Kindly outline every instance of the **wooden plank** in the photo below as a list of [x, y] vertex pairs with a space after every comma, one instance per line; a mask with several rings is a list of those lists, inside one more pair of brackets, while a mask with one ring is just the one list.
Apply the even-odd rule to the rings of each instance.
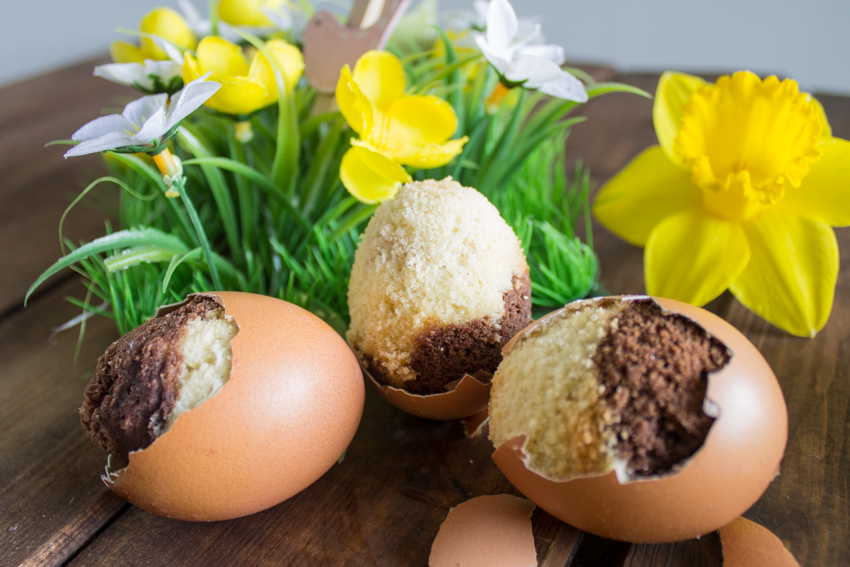
[[[431, 543], [450, 508], [476, 495], [516, 492], [491, 461], [492, 447], [486, 437], [466, 438], [459, 422], [434, 422], [413, 417], [396, 410], [369, 389], [365, 415], [358, 432], [343, 461], [301, 493], [274, 508], [242, 519], [206, 524], [188, 523], [164, 519], [131, 507], [75, 558], [71, 565], [144, 565], [155, 555], [157, 563], [179, 565], [229, 565], [244, 561], [256, 565], [427, 565]], [[533, 517], [540, 566], [562, 567], [571, 553], [578, 532], [539, 510]]]
[[[814, 339], [795, 338], [769, 325], [735, 302], [727, 319], [748, 336], [765, 356], [776, 373], [785, 396], [789, 414], [789, 439], [780, 474], [762, 498], [745, 516], [773, 531], [786, 545], [802, 565], [850, 565], [850, 419], [850, 305], [850, 228], [835, 229], [840, 251], [840, 269], [832, 314], [826, 326]], [[835, 137], [850, 139], [850, 99], [845, 97], [817, 96], [823, 103]]]
[[[115, 112], [136, 96], [132, 90], [92, 76], [92, 67], [103, 60], [94, 60], [0, 89], [0, 186], [0, 264], [4, 268], [0, 274], [0, 314], [20, 304], [28, 287], [44, 269], [61, 256], [57, 230], [62, 213], [83, 187], [105, 171], [99, 155], [63, 160], [66, 146], [44, 147], [49, 141], [69, 138], [80, 126], [102, 114], [109, 106]], [[103, 213], [79, 205], [66, 222], [66, 234], [76, 241], [82, 238], [89, 240], [104, 234]], [[114, 203], [117, 189], [97, 189], [99, 196], [111, 195]], [[68, 277], [69, 271], [60, 277]]]
[[[107, 490], [98, 477], [106, 458], [88, 439], [79, 421], [78, 411], [85, 382], [73, 375], [73, 357], [78, 335], [72, 332], [63, 333], [49, 342], [50, 327], [59, 325], [77, 314], [79, 310], [63, 300], [63, 294], [80, 294], [82, 286], [75, 282], [63, 285], [28, 309], [17, 312], [0, 323], [0, 557], [4, 565], [15, 565], [29, 559], [37, 559], [43, 564], [58, 564], [70, 557], [126, 505]], [[94, 319], [89, 322], [86, 341], [80, 354], [84, 366], [91, 370], [97, 357], [115, 337], [114, 325], [107, 319]]]

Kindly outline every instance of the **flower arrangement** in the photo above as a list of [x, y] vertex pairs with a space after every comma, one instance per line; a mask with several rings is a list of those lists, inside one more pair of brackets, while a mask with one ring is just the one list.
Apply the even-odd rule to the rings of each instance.
[[[142, 323], [162, 304], [183, 299], [188, 293], [215, 290], [239, 290], [271, 295], [304, 306], [343, 332], [349, 322], [345, 293], [359, 235], [378, 203], [390, 197], [406, 180], [451, 177], [486, 194], [516, 231], [529, 259], [535, 305], [552, 308], [589, 294], [597, 284], [598, 266], [589, 233], [583, 243], [574, 229], [588, 213], [589, 175], [579, 168], [570, 173], [563, 155], [564, 138], [581, 118], [569, 116], [582, 102], [613, 91], [647, 94], [626, 84], [598, 84], [579, 70], [563, 68], [564, 49], [543, 43], [538, 23], [526, 33], [507, 0], [476, 6], [486, 21], [471, 15], [460, 28], [427, 27], [428, 33], [392, 35], [391, 29], [407, 2], [388, 2], [374, 28], [386, 27], [373, 45], [343, 53], [353, 63], [330, 70], [338, 79], [334, 94], [312, 80], [324, 71], [308, 56], [318, 48], [307, 31], [311, 18], [327, 18], [344, 34], [345, 26], [327, 13], [315, 14], [309, 2], [291, 3], [268, 0], [224, 0], [212, 2], [207, 20], [188, 2], [181, 0], [182, 15], [166, 7], [152, 11], [140, 24], [137, 43], [116, 43], [112, 50], [114, 63], [96, 68], [95, 75], [133, 87], [149, 95], [129, 104], [122, 114], [100, 117], [74, 133], [66, 157], [102, 151], [111, 174], [94, 181], [72, 203], [67, 213], [99, 185], [110, 184], [121, 190], [116, 229], [107, 220], [106, 235], [86, 244], [62, 240], [67, 253], [33, 283], [30, 293], [55, 272], [71, 265], [85, 277], [88, 294], [80, 321], [95, 313], [113, 318], [121, 334]], [[401, 19], [400, 29], [419, 29], [418, 20], [438, 21], [427, 4]], [[357, 0], [352, 12], [368, 13], [369, 1]]]

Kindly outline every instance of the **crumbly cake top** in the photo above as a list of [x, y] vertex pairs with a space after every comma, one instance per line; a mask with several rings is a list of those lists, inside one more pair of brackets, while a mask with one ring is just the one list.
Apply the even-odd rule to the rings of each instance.
[[349, 287], [348, 298], [351, 322], [348, 338], [355, 350], [370, 357], [395, 381], [404, 382], [417, 377], [409, 363], [415, 340], [424, 330], [435, 325], [462, 324], [478, 320], [491, 321], [498, 329], [498, 322], [505, 314], [505, 294], [513, 290], [515, 282], [527, 274], [527, 265], [518, 239], [493, 205], [480, 193], [448, 178], [441, 181], [430, 180], [405, 184], [395, 197], [380, 206], [368, 225], [356, 254]]

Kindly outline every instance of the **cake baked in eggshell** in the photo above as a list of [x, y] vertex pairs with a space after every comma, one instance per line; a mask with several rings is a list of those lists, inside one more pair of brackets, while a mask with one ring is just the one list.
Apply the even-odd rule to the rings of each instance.
[[370, 220], [357, 251], [349, 285], [348, 300], [351, 322], [347, 337], [361, 363], [377, 381], [418, 394], [442, 393], [448, 383], [481, 371], [492, 374], [501, 361], [501, 349], [512, 336], [531, 322], [531, 288], [527, 265], [519, 240], [494, 206], [483, 195], [448, 178], [441, 181], [430, 180], [405, 184], [393, 199], [383, 203]]

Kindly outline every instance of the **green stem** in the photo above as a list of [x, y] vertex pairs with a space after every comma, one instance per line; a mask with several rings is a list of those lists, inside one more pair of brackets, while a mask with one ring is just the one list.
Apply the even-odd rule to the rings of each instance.
[[213, 284], [218, 291], [224, 291], [213, 257], [212, 250], [197, 212], [188, 195], [185, 185], [185, 178], [180, 178], [173, 180], [173, 187], [179, 194], [184, 203], [188, 214], [193, 224], [207, 264]]

